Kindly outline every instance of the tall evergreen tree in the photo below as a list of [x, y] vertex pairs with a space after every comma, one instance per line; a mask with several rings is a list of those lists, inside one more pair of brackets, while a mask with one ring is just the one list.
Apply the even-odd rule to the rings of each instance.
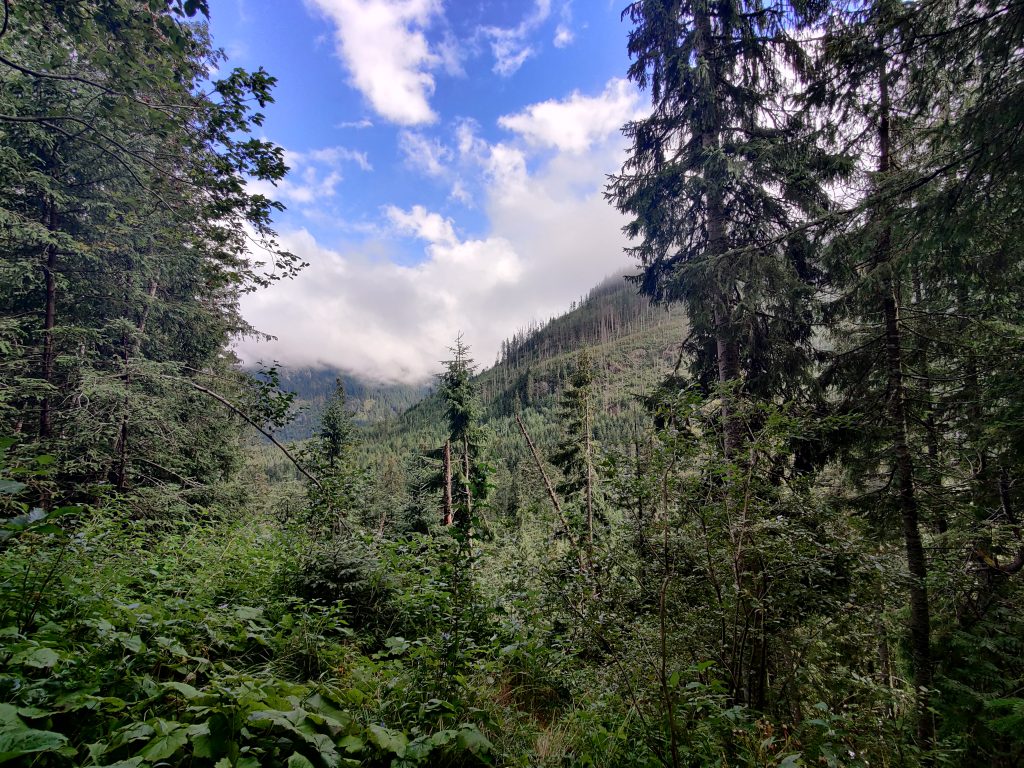
[[623, 14], [635, 25], [629, 35], [630, 79], [652, 94], [651, 116], [627, 124], [623, 132], [633, 141], [628, 161], [609, 185], [608, 197], [632, 219], [625, 232], [639, 243], [630, 249], [643, 268], [639, 281], [642, 290], [655, 299], [687, 302], [697, 374], [706, 385], [715, 380], [723, 393], [724, 451], [737, 458], [746, 432], [735, 400], [741, 389], [764, 397], [786, 396], [806, 384], [805, 372], [811, 328], [809, 281], [814, 277], [803, 236], [791, 234], [808, 212], [817, 213], [827, 204], [816, 177], [829, 165], [816, 155], [798, 112], [791, 111], [785, 65], [801, 72], [807, 57], [792, 37], [786, 5], [758, 0], [711, 2], [705, 0], [644, 0], [630, 4]]
[[258, 108], [268, 103], [274, 80], [263, 71], [234, 70], [206, 86], [221, 56], [212, 49], [204, 27], [183, 14], [202, 10], [202, 3], [153, 4], [137, 0], [70, 3], [29, 2], [5, 4], [0, 51], [0, 237], [4, 247], [0, 301], [17, 353], [1, 363], [0, 380], [12, 390], [6, 398], [13, 406], [0, 430], [20, 435], [25, 453], [47, 451], [57, 456], [67, 489], [109, 484], [120, 490], [164, 483], [194, 489], [228, 474], [236, 460], [221, 437], [233, 418], [202, 393], [213, 381], [229, 381], [225, 349], [230, 337], [248, 328], [237, 312], [237, 295], [271, 279], [249, 255], [250, 235], [266, 246], [279, 275], [289, 274], [299, 263], [276, 246], [269, 217], [279, 205], [246, 191], [245, 177], [279, 180], [286, 170], [280, 149], [250, 135], [263, 121]]

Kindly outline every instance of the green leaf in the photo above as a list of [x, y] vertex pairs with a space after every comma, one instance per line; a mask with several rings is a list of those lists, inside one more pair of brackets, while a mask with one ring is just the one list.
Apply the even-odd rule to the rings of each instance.
[[488, 754], [493, 750], [493, 746], [489, 740], [474, 726], [468, 726], [460, 730], [456, 743], [459, 748], [478, 756]]
[[53, 667], [59, 663], [60, 659], [57, 653], [51, 648], [42, 647], [35, 649], [29, 653], [23, 655], [19, 654], [21, 663], [29, 667], [41, 669], [48, 669]]
[[345, 750], [346, 752], [353, 753], [361, 751], [365, 746], [365, 741], [360, 737], [353, 735], [349, 735], [338, 741], [338, 746]]
[[167, 759], [188, 743], [188, 736], [187, 731], [179, 726], [174, 728], [163, 734], [155, 737], [140, 751], [139, 756], [147, 761], [157, 761]]
[[288, 768], [315, 768], [312, 762], [305, 757], [301, 753], [294, 753], [288, 758], [287, 763]]
[[368, 735], [371, 742], [383, 751], [394, 754], [398, 757], [403, 757], [408, 743], [408, 740], [404, 733], [381, 726], [371, 724], [368, 728]]
[[31, 729], [21, 725], [12, 725], [0, 729], [0, 764], [26, 755], [59, 750], [67, 744], [67, 738], [61, 734], [49, 731]]
[[188, 684], [174, 681], [162, 684], [165, 689], [176, 691], [186, 699], [190, 700], [200, 696], [200, 691]]
[[126, 638], [119, 638], [120, 642], [126, 649], [136, 653], [141, 652], [145, 647], [141, 638], [137, 635], [133, 635]]
[[7, 495], [14, 495], [21, 492], [26, 487], [25, 483], [11, 480], [0, 479], [0, 494]]

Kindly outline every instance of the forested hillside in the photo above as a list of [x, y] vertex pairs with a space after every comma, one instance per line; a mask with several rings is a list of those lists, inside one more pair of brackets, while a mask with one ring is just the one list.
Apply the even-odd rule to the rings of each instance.
[[[1020, 766], [1024, 760], [1024, 217], [1024, 7], [1010, 3], [911, 2], [817, 3], [639, 0], [624, 7], [630, 80], [651, 103], [624, 126], [627, 160], [607, 178], [606, 200], [624, 216], [631, 245], [621, 271], [554, 319], [514, 331], [485, 369], [456, 330], [439, 376], [423, 387], [359, 388], [327, 371], [247, 373], [231, 349], [253, 330], [238, 308], [245, 293], [273, 289], [305, 266], [278, 243], [272, 220], [284, 207], [260, 192], [286, 180], [285, 152], [262, 136], [276, 81], [267, 71], [232, 68], [210, 38], [206, 20], [218, 7], [202, 0], [10, 0], [0, 30], [0, 764], [33, 766], [300, 768], [447, 766]], [[448, 220], [435, 217], [428, 247], [467, 248]]]
[[348, 409], [355, 424], [362, 425], [374, 424], [402, 414], [430, 392], [433, 382], [411, 384], [375, 382], [332, 367], [298, 368], [283, 367], [275, 370], [279, 389], [295, 394], [292, 404], [292, 418], [275, 433], [284, 440], [302, 440], [312, 436], [320, 423], [325, 407], [336, 389], [337, 381], [342, 382]]

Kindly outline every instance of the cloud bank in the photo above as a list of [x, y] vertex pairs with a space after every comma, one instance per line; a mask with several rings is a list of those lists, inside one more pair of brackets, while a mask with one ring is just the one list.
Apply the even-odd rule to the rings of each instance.
[[[242, 312], [255, 327], [278, 336], [275, 342], [258, 344], [252, 338], [240, 341], [237, 352], [248, 362], [277, 359], [292, 366], [330, 364], [381, 380], [417, 381], [436, 372], [457, 332], [462, 331], [481, 365], [491, 364], [502, 340], [533, 319], [545, 319], [565, 310], [569, 302], [612, 272], [628, 272], [630, 265], [624, 255], [623, 217], [602, 198], [606, 174], [619, 170], [626, 149], [618, 127], [638, 113], [639, 96], [614, 79], [595, 97], [574, 93], [565, 99], [533, 105], [499, 121], [509, 132], [508, 140], [488, 143], [471, 120], [458, 123], [452, 147], [428, 142], [430, 156], [444, 157], [446, 165], [423, 162], [418, 170], [426, 175], [456, 176], [461, 189], [475, 189], [487, 222], [483, 235], [464, 234], [452, 218], [418, 204], [408, 208], [387, 205], [381, 211], [381, 227], [387, 236], [371, 238], [343, 252], [325, 247], [303, 229], [282, 233], [282, 244], [311, 265], [296, 279], [242, 298]], [[399, 244], [419, 249], [422, 260], [410, 265], [393, 261]], [[419, 138], [406, 138], [407, 149], [421, 148]]]

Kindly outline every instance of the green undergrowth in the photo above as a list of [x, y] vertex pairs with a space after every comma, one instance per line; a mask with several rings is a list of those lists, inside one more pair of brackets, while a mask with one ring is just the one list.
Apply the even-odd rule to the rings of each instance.
[[[350, 766], [658, 766], [673, 758], [681, 765], [864, 765], [848, 747], [847, 724], [824, 708], [797, 727], [782, 731], [728, 701], [709, 664], [682, 670], [670, 680], [675, 711], [670, 725], [660, 713], [657, 676], [642, 649], [644, 628], [638, 625], [635, 657], [612, 658], [586, 629], [603, 621], [597, 609], [588, 609], [575, 626], [566, 626], [564, 596], [587, 594], [588, 584], [569, 579], [551, 591], [537, 585], [566, 574], [557, 556], [516, 559], [511, 541], [474, 542], [472, 549], [446, 534], [393, 541], [367, 535], [328, 535], [283, 521], [272, 509], [232, 519], [210, 515], [175, 521], [132, 520], [130, 506], [121, 503], [33, 522], [6, 539], [0, 565], [0, 763], [39, 766], [287, 766], [291, 768]], [[525, 541], [519, 552], [537, 549]]]
[[304, 587], [297, 570], [309, 545], [303, 534], [271, 519], [183, 521], [177, 524], [128, 523], [113, 512], [82, 514], [63, 531], [32, 529], [10, 539], [0, 561], [0, 762], [39, 765], [385, 766], [489, 764], [493, 754], [486, 715], [438, 698], [408, 695], [429, 654], [411, 651], [413, 643], [392, 637], [376, 646], [373, 635], [361, 635], [349, 624], [353, 612], [341, 601], [307, 601], [295, 593]]

